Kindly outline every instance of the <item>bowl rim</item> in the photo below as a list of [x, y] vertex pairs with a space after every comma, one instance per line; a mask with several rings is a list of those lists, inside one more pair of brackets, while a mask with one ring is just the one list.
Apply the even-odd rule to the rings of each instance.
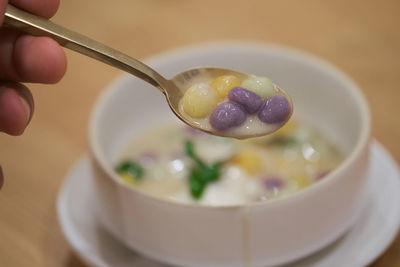
[[361, 120], [360, 137], [354, 147], [340, 164], [319, 181], [292, 194], [275, 199], [264, 201], [230, 205], [201, 205], [194, 203], [187, 203], [166, 199], [156, 197], [142, 192], [122, 181], [114, 171], [108, 167], [107, 161], [102, 153], [95, 129], [97, 129], [101, 118], [102, 110], [115, 90], [128, 79], [132, 77], [130, 74], [123, 74], [114, 79], [99, 95], [93, 106], [89, 117], [88, 130], [89, 156], [96, 162], [98, 167], [114, 182], [146, 199], [166, 204], [188, 208], [229, 210], [261, 206], [270, 206], [296, 200], [329, 185], [335, 178], [340, 175], [354, 163], [368, 146], [371, 139], [371, 119], [370, 110], [366, 98], [359, 87], [349, 76], [336, 66], [329, 62], [308, 52], [284, 45], [254, 41], [232, 40], [223, 40], [225, 41], [207, 42], [177, 47], [170, 49], [147, 58], [142, 61], [151, 66], [167, 61], [171, 58], [175, 58], [190, 53], [222, 49], [231, 50], [248, 49], [259, 52], [271, 51], [292, 56], [300, 60], [319, 67], [337, 79], [342, 81], [353, 97], [361, 114]]

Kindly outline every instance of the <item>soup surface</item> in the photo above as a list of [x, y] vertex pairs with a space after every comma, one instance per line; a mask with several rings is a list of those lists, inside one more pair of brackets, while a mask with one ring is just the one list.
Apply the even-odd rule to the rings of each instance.
[[286, 125], [275, 133], [267, 136], [244, 140], [240, 140], [213, 136], [176, 123], [171, 123], [145, 133], [134, 140], [121, 155], [116, 164], [116, 170], [120, 177], [131, 186], [144, 193], [158, 198], [162, 198], [185, 203], [196, 203], [202, 205], [234, 205], [257, 201], [266, 201], [294, 193], [318, 181], [339, 164], [343, 158], [342, 153], [326, 138], [314, 129], [301, 123], [290, 120]]

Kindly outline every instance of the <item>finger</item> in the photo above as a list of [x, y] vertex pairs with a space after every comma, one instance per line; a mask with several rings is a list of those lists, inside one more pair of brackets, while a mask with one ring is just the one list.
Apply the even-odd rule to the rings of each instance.
[[4, 132], [11, 135], [21, 135], [24, 131], [30, 120], [32, 116], [34, 108], [33, 98], [28, 88], [21, 84], [15, 83], [7, 82], [0, 85], [0, 131]]
[[3, 21], [6, 8], [8, 0], [0, 0], [0, 25], [2, 25]]
[[23, 82], [46, 83], [55, 83], [59, 81], [65, 73], [66, 69], [66, 57], [64, 51], [57, 42], [47, 37], [35, 37], [19, 33], [11, 29], [5, 28], [0, 30], [0, 56], [0, 79], [5, 80], [10, 80]]
[[27, 35], [23, 35], [18, 37], [15, 43], [14, 50], [14, 65], [21, 81], [25, 81], [45, 83], [55, 83], [59, 81], [66, 72], [66, 58], [64, 52], [57, 42], [50, 38], [46, 37], [34, 37]]
[[[10, 0], [9, 2], [17, 7], [18, 7], [32, 13], [45, 18], [49, 18], [53, 16], [56, 12], [59, 6], [59, 0]], [[4, 1], [5, 0], [0, 0], [0, 1]]]

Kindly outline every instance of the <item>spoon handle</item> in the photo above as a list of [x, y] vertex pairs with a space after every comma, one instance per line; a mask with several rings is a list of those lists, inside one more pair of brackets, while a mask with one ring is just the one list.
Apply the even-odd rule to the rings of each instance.
[[160, 84], [164, 84], [166, 80], [159, 74], [148, 66], [143, 63], [99, 42], [98, 42], [78, 33], [65, 28], [50, 21], [24, 11], [9, 4], [8, 3], [5, 15], [4, 23], [26, 33], [36, 36], [46, 36], [52, 38], [62, 46], [93, 58], [132, 74], [144, 80], [157, 87], [160, 91], [164, 92]]

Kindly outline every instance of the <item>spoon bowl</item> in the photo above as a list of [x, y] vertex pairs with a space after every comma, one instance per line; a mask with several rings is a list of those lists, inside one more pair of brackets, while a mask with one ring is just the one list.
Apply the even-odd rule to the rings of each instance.
[[243, 128], [248, 131], [218, 131], [212, 128], [209, 123], [202, 123], [205, 121], [194, 120], [183, 111], [180, 103], [186, 91], [191, 85], [202, 82], [209, 82], [219, 76], [226, 75], [233, 75], [240, 80], [244, 80], [255, 76], [231, 70], [218, 68], [204, 67], [197, 68], [184, 71], [176, 75], [173, 79], [169, 80], [164, 77], [147, 65], [131, 57], [101, 43], [37, 16], [19, 9], [9, 4], [8, 3], [5, 15], [4, 23], [8, 25], [16, 28], [23, 32], [36, 36], [45, 36], [50, 37], [66, 48], [70, 49], [132, 74], [140, 78], [158, 88], [164, 94], [171, 109], [177, 117], [190, 126], [197, 129], [214, 135], [239, 138], [245, 138], [265, 135], [277, 130], [288, 120], [292, 113], [292, 102], [286, 93], [281, 89], [275, 85], [275, 90], [286, 98], [290, 109], [290, 113], [285, 120], [270, 126], [258, 128], [263, 130], [254, 131], [246, 124], [237, 128]]
[[[280, 128], [284, 123], [277, 124], [269, 128], [251, 132], [245, 131], [218, 131], [204, 124], [204, 119], [196, 120], [187, 115], [182, 109], [181, 100], [186, 91], [191, 85], [201, 83], [207, 83], [219, 77], [224, 76], [231, 75], [236, 77], [240, 80], [244, 80], [255, 77], [254, 75], [228, 69], [208, 67], [199, 67], [187, 70], [186, 70], [178, 74], [168, 81], [169, 82], [168, 86], [164, 87], [164, 93], [171, 109], [180, 120], [194, 128], [202, 131], [211, 134], [223, 137], [233, 137], [239, 139], [254, 137], [265, 135], [273, 132]], [[287, 93], [276, 85], [274, 85], [279, 94], [284, 96], [289, 102], [291, 112], [288, 117], [292, 116], [293, 109], [293, 105], [291, 100]], [[247, 124], [243, 127], [249, 127]]]

